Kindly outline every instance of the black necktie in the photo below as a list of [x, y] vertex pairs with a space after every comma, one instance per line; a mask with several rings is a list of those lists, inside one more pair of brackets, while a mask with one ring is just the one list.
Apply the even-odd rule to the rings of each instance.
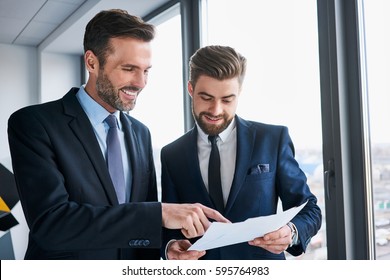
[[107, 163], [110, 175], [117, 195], [118, 201], [120, 204], [125, 202], [126, 198], [125, 189], [125, 183], [121, 150], [118, 134], [118, 130], [117, 121], [115, 115], [110, 115], [104, 120], [109, 126], [106, 142], [107, 142]]
[[208, 137], [211, 144], [211, 151], [209, 160], [208, 179], [209, 190], [209, 194], [213, 201], [215, 205], [217, 210], [222, 213], [224, 209], [224, 205], [223, 198], [221, 181], [220, 166], [220, 157], [217, 142], [218, 135], [216, 136], [210, 136]]

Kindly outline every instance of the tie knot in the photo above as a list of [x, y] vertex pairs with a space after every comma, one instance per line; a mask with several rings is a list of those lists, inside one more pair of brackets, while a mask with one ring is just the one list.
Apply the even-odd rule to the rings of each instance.
[[216, 144], [218, 136], [219, 135], [209, 135], [208, 138], [212, 145]]
[[117, 128], [117, 119], [115, 115], [110, 114], [105, 120], [105, 121], [111, 129], [112, 128]]

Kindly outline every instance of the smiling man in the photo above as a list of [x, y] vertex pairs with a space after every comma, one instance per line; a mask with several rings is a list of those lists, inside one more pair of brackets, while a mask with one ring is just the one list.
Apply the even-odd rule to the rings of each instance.
[[159, 259], [162, 227], [180, 230], [188, 238], [202, 235], [209, 225], [209, 218], [227, 222], [217, 211], [198, 204], [169, 204], [157, 202], [157, 189], [150, 134], [147, 127], [126, 113], [134, 108], [138, 96], [147, 83], [148, 73], [151, 67], [151, 44], [155, 31], [153, 26], [122, 10], [109, 10], [98, 13], [86, 26], [84, 38], [84, 61], [89, 74], [87, 84], [78, 88], [72, 88], [62, 99], [21, 109], [11, 115], [8, 125], [8, 134], [13, 167], [21, 202], [30, 231], [26, 259]]
[[192, 109], [196, 124], [194, 128], [172, 143], [164, 147], [161, 152], [162, 174], [162, 202], [181, 203], [193, 203], [197, 202], [216, 209], [232, 222], [241, 222], [249, 218], [276, 214], [279, 198], [284, 210], [309, 202], [291, 222], [277, 230], [248, 242], [210, 250], [206, 252], [187, 251], [194, 239], [187, 240], [178, 230], [164, 230], [164, 240], [161, 257], [172, 259], [285, 259], [284, 250], [296, 256], [305, 252], [310, 240], [318, 231], [321, 225], [321, 212], [316, 198], [311, 192], [307, 184], [305, 175], [294, 158], [294, 148], [286, 127], [267, 124], [245, 120], [236, 115], [236, 111], [246, 70], [246, 59], [232, 48], [223, 46], [207, 46], [198, 50], [190, 59], [190, 79], [188, 83], [188, 91], [192, 99]]

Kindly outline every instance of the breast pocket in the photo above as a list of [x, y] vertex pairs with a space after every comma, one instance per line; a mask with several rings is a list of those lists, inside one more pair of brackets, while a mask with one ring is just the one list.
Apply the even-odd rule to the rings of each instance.
[[246, 180], [246, 182], [253, 182], [267, 180], [271, 180], [274, 176], [274, 172], [265, 172], [267, 173], [262, 173], [247, 175]]
[[251, 175], [247, 175], [244, 184], [239, 193], [237, 197], [237, 202], [241, 205], [245, 205], [245, 208], [254, 216], [266, 215], [270, 214], [274, 210], [277, 196], [277, 191], [275, 185], [275, 172], [268, 172], [266, 173], [257, 174]]

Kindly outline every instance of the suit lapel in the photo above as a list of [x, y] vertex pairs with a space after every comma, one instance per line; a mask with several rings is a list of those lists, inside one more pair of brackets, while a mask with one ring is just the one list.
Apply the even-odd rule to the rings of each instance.
[[120, 115], [122, 124], [124, 129], [125, 136], [126, 142], [128, 149], [130, 160], [132, 175], [131, 193], [131, 197], [130, 201], [134, 202], [135, 201], [139, 201], [139, 197], [141, 196], [141, 191], [140, 187], [142, 184], [140, 174], [142, 174], [140, 169], [143, 165], [143, 157], [140, 156], [139, 144], [138, 139], [134, 132], [130, 119], [125, 116], [123, 112]]
[[227, 203], [225, 209], [225, 214], [229, 211], [233, 205], [236, 198], [245, 180], [248, 171], [250, 167], [251, 157], [254, 145], [254, 141], [255, 137], [253, 130], [250, 129], [250, 124], [237, 116], [236, 115], [237, 131], [237, 149], [236, 162], [235, 173], [232, 184]]
[[65, 95], [63, 99], [64, 113], [72, 117], [72, 119], [69, 123], [70, 127], [83, 146], [91, 162], [95, 169], [95, 171], [101, 182], [111, 204], [118, 204], [114, 188], [112, 184], [106, 164], [91, 124], [88, 118], [77, 99], [76, 94], [78, 90], [74, 88]]

